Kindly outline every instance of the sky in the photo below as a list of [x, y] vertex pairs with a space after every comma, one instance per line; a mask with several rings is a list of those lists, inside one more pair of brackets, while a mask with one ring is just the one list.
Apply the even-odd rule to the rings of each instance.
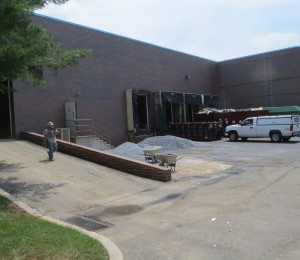
[[203, 58], [215, 61], [222, 61], [277, 50], [293, 47], [300, 45], [300, 0], [70, 0], [62, 5], [49, 4], [44, 8], [36, 11], [36, 13], [118, 35]]

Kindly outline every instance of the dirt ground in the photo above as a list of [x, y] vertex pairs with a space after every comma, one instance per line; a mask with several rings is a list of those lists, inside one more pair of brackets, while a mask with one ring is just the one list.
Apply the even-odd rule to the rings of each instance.
[[225, 139], [215, 142], [203, 143], [203, 149], [178, 151], [183, 158], [177, 162], [176, 170], [172, 175], [173, 181], [166, 183], [162, 183], [133, 176], [57, 152], [55, 162], [46, 161], [46, 150], [41, 147], [25, 141], [14, 141], [4, 140], [0, 141], [0, 188], [10, 193], [41, 213], [61, 220], [78, 215], [110, 223], [109, 227], [96, 231], [113, 241], [121, 250], [126, 260], [159, 259], [256, 259], [299, 259], [300, 251], [300, 183], [299, 158], [300, 138], [295, 138], [287, 143], [272, 143], [267, 139], [231, 143]]

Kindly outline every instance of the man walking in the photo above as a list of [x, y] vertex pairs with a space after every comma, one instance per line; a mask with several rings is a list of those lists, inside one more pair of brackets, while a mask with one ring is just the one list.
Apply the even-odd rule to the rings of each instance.
[[48, 122], [47, 127], [44, 131], [44, 139], [42, 144], [45, 146], [49, 145], [48, 146], [48, 152], [49, 160], [51, 161], [55, 160], [53, 158], [53, 154], [58, 148], [56, 140], [56, 135], [60, 133], [59, 132], [58, 130], [54, 128], [54, 126], [53, 122]]

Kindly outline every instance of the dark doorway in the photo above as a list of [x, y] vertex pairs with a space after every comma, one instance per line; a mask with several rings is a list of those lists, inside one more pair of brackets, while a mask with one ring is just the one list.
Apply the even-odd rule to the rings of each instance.
[[139, 122], [139, 128], [142, 129], [149, 129], [148, 116], [148, 108], [147, 95], [138, 95], [137, 100], [137, 111]]
[[194, 122], [194, 114], [199, 112], [201, 109], [201, 105], [193, 104], [187, 104], [187, 113], [186, 111], [187, 117], [187, 122]]
[[172, 103], [173, 117], [173, 122], [176, 123], [183, 123], [184, 121], [184, 105], [179, 103]]
[[178, 103], [166, 102], [165, 101], [166, 113], [166, 120], [168, 124], [171, 123], [179, 123], [184, 122], [184, 115], [183, 104]]
[[0, 137], [1, 139], [8, 138], [13, 138], [12, 119], [12, 114], [13, 114], [11, 109], [12, 107], [12, 98], [13, 94], [11, 93], [1, 93], [0, 91], [0, 121], [1, 119], [0, 126]]
[[165, 103], [166, 111], [166, 118], [167, 124], [173, 123], [172, 110], [172, 104], [171, 102], [167, 102]]
[[187, 107], [187, 113], [186, 111], [187, 115], [187, 122], [193, 122], [193, 105], [192, 104], [188, 104]]

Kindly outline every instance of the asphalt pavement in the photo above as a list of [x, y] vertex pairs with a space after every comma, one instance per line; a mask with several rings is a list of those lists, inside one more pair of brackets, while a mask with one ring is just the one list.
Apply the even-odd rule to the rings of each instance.
[[26, 141], [16, 141], [4, 140], [0, 141], [0, 188], [43, 215], [66, 222], [75, 217], [103, 225], [96, 232], [106, 237], [115, 243], [123, 253], [124, 259], [132, 260], [165, 259], [287, 259], [297, 259], [300, 254], [300, 238], [299, 209], [300, 197], [299, 158], [300, 138], [295, 138], [286, 143], [273, 143], [266, 139], [251, 140], [246, 142], [230, 142], [226, 139], [203, 143], [203, 147], [192, 150], [177, 151], [183, 158], [179, 160], [171, 182], [164, 183], [134, 176], [60, 153], [55, 154], [55, 161], [51, 162], [47, 160], [46, 149]]

